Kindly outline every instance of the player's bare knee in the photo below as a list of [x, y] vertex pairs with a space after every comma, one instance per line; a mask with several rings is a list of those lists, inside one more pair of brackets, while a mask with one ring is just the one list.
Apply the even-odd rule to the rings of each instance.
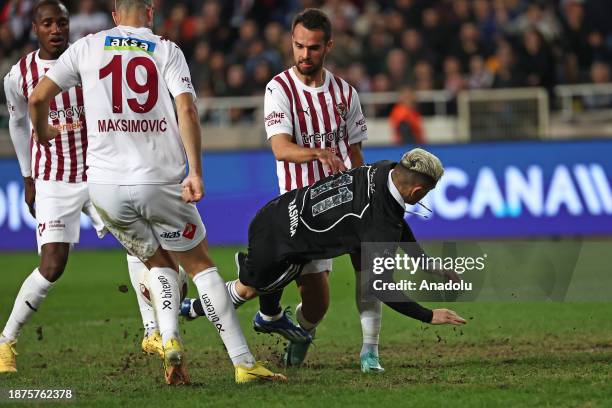
[[56, 281], [62, 274], [65, 269], [67, 263], [69, 251], [69, 244], [59, 243], [53, 243], [51, 244], [45, 244], [41, 249], [41, 260], [39, 268], [38, 268], [41, 275], [50, 282]]

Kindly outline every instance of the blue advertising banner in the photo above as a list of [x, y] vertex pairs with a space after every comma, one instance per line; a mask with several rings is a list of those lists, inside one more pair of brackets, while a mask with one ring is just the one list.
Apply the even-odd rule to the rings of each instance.
[[[437, 186], [423, 201], [434, 213], [416, 207], [411, 210], [428, 215], [428, 219], [408, 214], [407, 219], [419, 239], [470, 239], [524, 237], [546, 237], [558, 235], [583, 236], [612, 236], [612, 141], [584, 141], [580, 142], [523, 142], [432, 146], [427, 148], [440, 157], [447, 171]], [[242, 151], [238, 152], [207, 153], [204, 158], [206, 196], [198, 206], [207, 228], [210, 243], [214, 245], [246, 244], [248, 224], [259, 208], [279, 193], [274, 158], [269, 151]], [[23, 187], [16, 159], [5, 159], [0, 162], [0, 250], [36, 249], [35, 221], [29, 214], [23, 200]], [[113, 247], [119, 246], [111, 236], [99, 241], [87, 218], [83, 215], [80, 248]], [[365, 148], [365, 156], [367, 163], [385, 159], [398, 160], [407, 148], [403, 147]]]

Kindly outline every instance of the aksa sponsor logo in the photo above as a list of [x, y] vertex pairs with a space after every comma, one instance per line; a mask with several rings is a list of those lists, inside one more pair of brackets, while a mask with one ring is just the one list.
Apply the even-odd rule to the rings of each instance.
[[179, 230], [177, 231], [166, 231], [161, 234], [160, 235], [161, 238], [166, 239], [175, 239], [180, 238], [181, 234], [181, 231]]
[[197, 228], [197, 226], [193, 224], [189, 223], [187, 223], [184, 230], [182, 236], [190, 240], [194, 238]]
[[151, 54], [155, 51], [156, 44], [152, 42], [140, 39], [129, 37], [118, 37], [106, 36], [104, 50], [135, 51], [143, 51]]

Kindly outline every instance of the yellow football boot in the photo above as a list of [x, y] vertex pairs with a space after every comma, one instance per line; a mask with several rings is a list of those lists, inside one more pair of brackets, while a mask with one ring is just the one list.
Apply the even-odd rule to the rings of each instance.
[[274, 373], [266, 368], [264, 365], [259, 362], [257, 362], [250, 368], [240, 365], [235, 366], [235, 379], [236, 383], [246, 383], [254, 381], [262, 380], [267, 381], [285, 381], [288, 379], [282, 374], [278, 373]]
[[163, 360], [164, 356], [164, 352], [162, 343], [162, 339], [159, 331], [155, 330], [149, 335], [144, 337], [141, 344], [142, 349], [145, 354], [153, 355], [155, 354], [159, 355]]
[[0, 344], [0, 372], [16, 372], [16, 357], [17, 353], [15, 349], [16, 341], [9, 341]]
[[185, 354], [181, 341], [175, 338], [171, 338], [165, 345], [163, 349], [164, 354], [163, 361], [164, 359], [165, 377], [167, 384], [174, 385], [189, 384], [190, 380], [185, 359]]

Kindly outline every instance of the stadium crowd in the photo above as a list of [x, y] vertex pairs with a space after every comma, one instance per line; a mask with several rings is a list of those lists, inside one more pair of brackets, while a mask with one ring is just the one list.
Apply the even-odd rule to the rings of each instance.
[[[332, 18], [335, 48], [327, 60], [328, 67], [346, 79], [360, 91], [391, 91], [407, 85], [416, 90], [444, 89], [455, 93], [463, 89], [542, 86], [550, 90], [557, 84], [609, 82], [612, 57], [612, 2], [608, 0], [384, 0], [244, 0], [240, 1], [202, 0], [153, 0], [156, 10], [155, 31], [179, 44], [190, 64], [193, 80], [199, 96], [230, 96], [263, 94], [267, 81], [292, 63], [290, 32], [291, 17], [303, 7], [320, 7]], [[20, 57], [36, 47], [30, 28], [30, 13], [34, 0], [9, 0], [0, 12], [0, 74], [4, 75]], [[67, 0], [71, 14], [71, 41], [113, 25], [110, 13], [113, 0]]]

